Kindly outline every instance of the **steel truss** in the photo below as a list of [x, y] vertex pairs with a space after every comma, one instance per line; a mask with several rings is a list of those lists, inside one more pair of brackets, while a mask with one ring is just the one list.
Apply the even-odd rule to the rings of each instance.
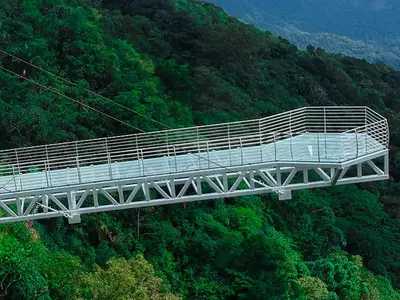
[[92, 213], [179, 203], [269, 193], [277, 193], [281, 201], [291, 199], [293, 190], [327, 187], [331, 186], [385, 180], [389, 179], [389, 157], [388, 150], [383, 150], [376, 153], [371, 154], [342, 163], [332, 163], [278, 162], [247, 165], [237, 167], [176, 173], [165, 175], [142, 177], [131, 179], [108, 181], [30, 191], [19, 192], [17, 197], [15, 193], [2, 194], [0, 200], [0, 223], [35, 220], [63, 216], [67, 217], [70, 223], [80, 223], [80, 215]]

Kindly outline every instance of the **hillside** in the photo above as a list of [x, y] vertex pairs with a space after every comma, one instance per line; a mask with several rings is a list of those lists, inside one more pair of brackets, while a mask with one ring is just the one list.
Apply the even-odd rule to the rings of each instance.
[[400, 44], [398, 11], [400, 7], [397, 2], [389, 3], [389, 1], [370, 1], [361, 5], [359, 1], [341, 1], [337, 2], [325, 1], [279, 1], [233, 0], [235, 1], [213, 0], [212, 2], [222, 6], [229, 13], [241, 19], [289, 40], [297, 46], [304, 49], [309, 45], [322, 48], [329, 52], [338, 53], [366, 59], [371, 62], [383, 62], [400, 69]]
[[90, 94], [84, 88], [88, 88], [146, 116], [174, 127], [256, 118], [306, 105], [368, 105], [388, 118], [391, 130], [391, 180], [387, 182], [293, 192], [293, 201], [278, 201], [276, 195], [254, 196], [82, 216], [82, 224], [70, 225], [61, 218], [24, 223], [0, 225], [0, 299], [200, 299], [400, 299], [400, 244], [400, 227], [398, 198], [400, 171], [400, 72], [384, 64], [370, 64], [364, 60], [327, 53], [321, 49], [300, 50], [287, 41], [231, 17], [215, 5], [193, 0], [107, 0], [99, 1], [57, 0], [0, 0], [0, 48], [77, 84], [71, 85], [1, 53], [0, 65], [79, 101], [73, 102], [0, 70], [0, 148], [7, 148], [132, 133], [133, 129], [85, 108], [79, 102], [103, 111], [127, 123], [147, 131], [162, 129], [159, 125]]

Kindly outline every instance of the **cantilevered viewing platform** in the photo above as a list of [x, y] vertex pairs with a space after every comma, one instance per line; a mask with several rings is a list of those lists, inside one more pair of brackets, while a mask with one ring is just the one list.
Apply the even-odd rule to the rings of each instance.
[[71, 223], [79, 222], [81, 214], [185, 202], [274, 192], [279, 195], [280, 200], [290, 199], [292, 190], [383, 180], [389, 179], [388, 151], [389, 133], [387, 119], [367, 107], [305, 107], [260, 119], [105, 138], [0, 151], [0, 223], [31, 220], [62, 216], [68, 217]]

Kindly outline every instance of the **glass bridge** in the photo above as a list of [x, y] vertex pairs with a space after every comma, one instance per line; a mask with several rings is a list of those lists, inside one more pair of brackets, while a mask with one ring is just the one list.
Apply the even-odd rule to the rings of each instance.
[[323, 187], [389, 179], [388, 149], [389, 133], [387, 119], [367, 107], [336, 107], [305, 107], [260, 119], [145, 133], [0, 151], [0, 223], [48, 218], [60, 216], [67, 217], [71, 223], [79, 222], [81, 214], [185, 202], [276, 192], [280, 200], [291, 199], [291, 190]]

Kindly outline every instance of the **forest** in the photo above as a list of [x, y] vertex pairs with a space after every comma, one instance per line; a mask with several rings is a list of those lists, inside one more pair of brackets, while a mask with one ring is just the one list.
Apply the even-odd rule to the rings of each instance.
[[335, 1], [325, 0], [294, 0], [206, 0], [221, 6], [230, 14], [239, 18], [244, 21], [270, 31], [274, 34], [287, 39], [298, 47], [304, 49], [309, 45], [322, 48], [329, 52], [340, 53], [354, 57], [365, 59], [370, 62], [383, 62], [400, 70], [399, 25], [398, 18], [399, 2], [391, 0], [367, 0], [359, 1], [339, 0]]
[[0, 50], [10, 53], [74, 83], [70, 84], [2, 53], [0, 65], [81, 102], [76, 103], [4, 71], [0, 71], [0, 149], [134, 133], [133, 129], [85, 108], [82, 104], [90, 105], [142, 130], [151, 131], [162, 129], [160, 125], [88, 93], [88, 89], [173, 128], [262, 117], [306, 105], [366, 105], [387, 117], [390, 127], [390, 181], [293, 192], [293, 201], [279, 201], [273, 194], [162, 206], [82, 216], [82, 223], [71, 225], [63, 218], [0, 225], [0, 299], [129, 299], [142, 300], [293, 299], [400, 299], [400, 208], [399, 203], [400, 183], [400, 73], [391, 67], [324, 51], [310, 46], [301, 51], [285, 40], [228, 15], [216, 5], [192, 0], [0, 0]]

